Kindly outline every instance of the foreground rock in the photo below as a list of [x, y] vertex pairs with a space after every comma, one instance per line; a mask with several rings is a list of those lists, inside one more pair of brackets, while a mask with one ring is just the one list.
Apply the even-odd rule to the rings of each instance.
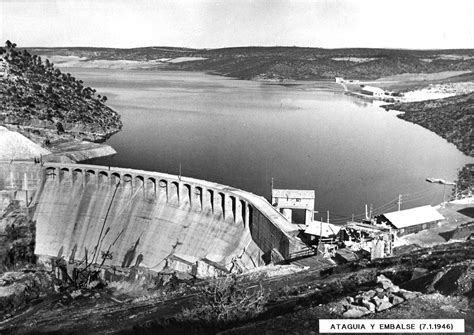
[[342, 300], [341, 303], [346, 309], [341, 316], [345, 318], [359, 318], [370, 313], [381, 312], [402, 303], [407, 300], [412, 299], [420, 295], [420, 292], [412, 292], [401, 289], [396, 285], [393, 284], [392, 281], [383, 275], [379, 275], [376, 280], [377, 284], [376, 288], [371, 290], [360, 292], [356, 295], [354, 297], [350, 296]]
[[[93, 292], [88, 288], [60, 293], [67, 298], [37, 307], [32, 311], [1, 322], [2, 333], [11, 334], [44, 333], [58, 332], [65, 333], [83, 333], [85, 328], [90, 333], [113, 333], [130, 334], [139, 332], [172, 334], [181, 333], [216, 333], [220, 331], [230, 334], [294, 333], [307, 334], [318, 332], [318, 320], [322, 318], [340, 318], [350, 304], [354, 307], [351, 317], [358, 317], [355, 313], [364, 312], [363, 318], [465, 318], [466, 330], [470, 334], [474, 329], [473, 313], [467, 297], [470, 293], [459, 296], [447, 296], [437, 293], [428, 294], [408, 291], [405, 284], [421, 273], [451, 273], [449, 269], [470, 264], [474, 256], [474, 240], [407, 252], [397, 257], [376, 260], [371, 262], [356, 262], [334, 267], [329, 271], [310, 269], [277, 277], [258, 276], [239, 280], [235, 284], [220, 286], [216, 279], [188, 284], [181, 283], [171, 291], [143, 287], [138, 294], [127, 293], [125, 283], [119, 283], [122, 287], [121, 293], [112, 290], [111, 284], [107, 290]], [[236, 293], [258, 299], [248, 302], [257, 302], [261, 312], [254, 318], [245, 314], [233, 314], [234, 310], [229, 313], [227, 301], [220, 292]], [[210, 318], [205, 301], [214, 303], [207, 306], [220, 307]], [[467, 267], [458, 278], [470, 273]], [[378, 312], [376, 302], [380, 303]]]
[[10, 317], [18, 309], [26, 306], [33, 300], [42, 297], [44, 297], [48, 294], [53, 292], [53, 288], [51, 276], [47, 273], [43, 271], [25, 271], [23, 272], [7, 272], [0, 276], [0, 320], [6, 317]]

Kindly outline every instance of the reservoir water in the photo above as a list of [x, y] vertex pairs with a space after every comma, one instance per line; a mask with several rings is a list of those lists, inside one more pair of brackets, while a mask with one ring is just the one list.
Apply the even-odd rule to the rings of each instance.
[[452, 180], [456, 178], [457, 170], [473, 160], [432, 132], [397, 118], [395, 112], [387, 112], [377, 106], [343, 94], [333, 83], [305, 83], [301, 85], [280, 85], [251, 81], [243, 81], [200, 73], [134, 70], [78, 68], [65, 68], [64, 72], [69, 72], [108, 98], [108, 104], [121, 114], [124, 126], [121, 132], [111, 137], [108, 142], [119, 153], [113, 157], [98, 159], [93, 163], [178, 174], [181, 166], [181, 175], [218, 182], [270, 197], [272, 177], [274, 188], [307, 189], [316, 191], [316, 218], [325, 217], [328, 209], [332, 223], [342, 223], [353, 214], [360, 218], [366, 204], [371, 204], [375, 213], [396, 211], [398, 196], [402, 194], [402, 209], [428, 204], [438, 204], [451, 190], [440, 185], [427, 183], [424, 178], [431, 177]]

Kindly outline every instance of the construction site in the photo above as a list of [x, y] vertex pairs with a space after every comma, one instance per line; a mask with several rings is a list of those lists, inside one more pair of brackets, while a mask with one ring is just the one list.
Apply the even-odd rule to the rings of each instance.
[[[97, 334], [104, 330], [134, 333], [137, 329], [170, 333], [184, 329], [207, 333], [219, 331], [239, 333], [244, 326], [246, 330], [272, 329], [273, 324], [265, 321], [277, 316], [283, 320], [302, 317], [300, 313], [322, 317], [380, 317], [409, 311], [426, 298], [432, 307], [451, 306], [445, 313], [465, 318], [472, 305], [472, 275], [474, 198], [468, 194], [435, 207], [429, 205], [406, 209], [402, 209], [402, 195], [398, 199], [398, 211], [379, 212], [367, 205], [364, 219], [332, 223], [328, 212], [325, 221], [315, 219], [315, 190], [272, 189], [271, 201], [243, 191], [204, 181], [150, 172], [75, 164], [5, 162], [2, 166], [2, 219], [4, 266], [20, 270], [4, 273], [1, 278], [2, 307], [0, 327], [12, 333], [50, 332], [60, 327], [60, 331], [77, 332], [86, 324]], [[125, 315], [133, 321], [111, 324], [109, 317], [120, 319]], [[301, 213], [302, 222], [293, 222], [293, 211]], [[434, 310], [418, 311], [419, 317], [425, 317]], [[474, 321], [466, 317], [467, 329], [472, 329]], [[197, 232], [202, 228], [208, 231], [203, 236]], [[98, 312], [90, 316], [91, 307]]]

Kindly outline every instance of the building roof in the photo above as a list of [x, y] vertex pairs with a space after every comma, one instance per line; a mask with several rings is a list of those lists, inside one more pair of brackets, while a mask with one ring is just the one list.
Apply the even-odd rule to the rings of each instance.
[[301, 190], [281, 189], [273, 189], [272, 192], [272, 197], [285, 198], [299, 198], [314, 199], [315, 197], [315, 191], [313, 190]]
[[362, 89], [365, 91], [371, 92], [374, 93], [384, 94], [386, 92], [382, 89], [377, 87], [369, 86], [365, 85]]
[[434, 221], [443, 220], [444, 218], [436, 209], [428, 205], [426, 206], [418, 207], [406, 210], [394, 212], [383, 214], [397, 229], [403, 228], [425, 223]]
[[362, 223], [354, 222], [350, 222], [346, 224], [346, 228], [365, 232], [370, 234], [371, 233], [379, 234], [382, 233], [386, 232], [392, 227], [380, 225], [371, 225]]
[[307, 234], [313, 235], [317, 236], [328, 237], [338, 234], [341, 228], [341, 227], [332, 224], [319, 221], [311, 221], [304, 232]]

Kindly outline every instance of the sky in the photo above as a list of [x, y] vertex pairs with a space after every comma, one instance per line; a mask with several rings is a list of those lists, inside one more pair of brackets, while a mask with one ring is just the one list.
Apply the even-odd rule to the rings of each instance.
[[448, 1], [428, 0], [221, 0], [214, 1], [208, 0], [0, 0], [0, 39], [2, 43], [8, 39], [22, 47], [92, 46], [126, 48], [152, 46], [168, 46], [202, 48], [213, 48], [239, 46], [292, 46], [333, 48], [354, 47], [427, 49], [474, 48], [474, 0], [452, 0]]

